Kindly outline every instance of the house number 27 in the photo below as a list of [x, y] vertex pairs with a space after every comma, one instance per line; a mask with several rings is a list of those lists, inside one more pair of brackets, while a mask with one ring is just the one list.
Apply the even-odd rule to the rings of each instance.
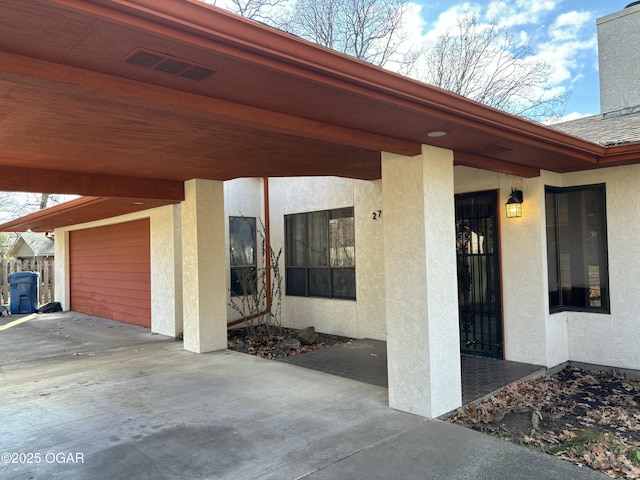
[[372, 219], [375, 220], [381, 217], [382, 213], [381, 209], [376, 211], [372, 212]]

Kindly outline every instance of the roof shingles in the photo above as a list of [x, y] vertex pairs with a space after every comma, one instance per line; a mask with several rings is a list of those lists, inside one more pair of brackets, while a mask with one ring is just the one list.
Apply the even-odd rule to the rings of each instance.
[[551, 125], [551, 127], [572, 135], [606, 146], [610, 146], [640, 141], [640, 112], [631, 114], [612, 116], [596, 115], [575, 120]]

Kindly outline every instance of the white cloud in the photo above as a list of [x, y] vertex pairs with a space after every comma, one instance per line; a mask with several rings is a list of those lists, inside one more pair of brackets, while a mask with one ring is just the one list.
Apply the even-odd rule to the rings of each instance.
[[552, 125], [557, 123], [561, 123], [588, 117], [595, 115], [591, 113], [583, 114], [576, 112], [572, 112], [559, 118], [553, 119], [548, 122], [543, 122], [549, 125]]
[[559, 2], [555, 0], [517, 0], [516, 3], [520, 8], [528, 9], [531, 13], [545, 12], [555, 10]]
[[499, 26], [508, 28], [520, 25], [531, 25], [540, 23], [542, 16], [556, 9], [558, 1], [554, 0], [518, 0], [515, 2], [510, 2], [499, 0], [495, 0], [487, 4], [486, 17], [489, 21], [497, 23]]
[[507, 2], [501, 1], [494, 1], [488, 4], [487, 9], [486, 16], [489, 21], [496, 21], [504, 15], [509, 9]]
[[582, 72], [583, 68], [591, 68], [591, 65], [583, 66], [585, 54], [591, 55], [595, 54], [597, 45], [597, 37], [593, 28], [595, 21], [592, 14], [588, 12], [571, 11], [561, 14], [552, 22], [547, 31], [547, 40], [538, 43], [536, 55], [531, 59], [537, 59], [545, 62], [551, 66], [553, 71], [549, 79], [549, 84], [559, 84], [564, 82], [568, 85], [584, 77]]
[[582, 12], [572, 11], [559, 15], [549, 29], [549, 34], [552, 39], [556, 41], [563, 41], [575, 39], [582, 31], [586, 25], [590, 25], [594, 23], [591, 12]]
[[423, 7], [422, 5], [415, 3], [409, 3], [408, 5], [406, 14], [404, 18], [404, 28], [407, 36], [412, 39], [412, 43], [420, 43], [422, 38], [422, 33], [426, 28], [427, 23], [422, 13]]
[[530, 43], [530, 38], [529, 33], [523, 30], [518, 33], [518, 37], [521, 44], [526, 44]]
[[584, 41], [559, 42], [547, 42], [538, 45], [538, 50], [536, 55], [532, 56], [530, 60], [540, 60], [550, 65], [552, 69], [552, 73], [549, 77], [549, 84], [557, 84], [568, 81], [575, 81], [582, 74], [576, 69], [581, 66], [580, 59], [580, 55], [584, 52], [595, 48], [597, 38], [593, 37]]
[[423, 37], [424, 42], [428, 44], [435, 43], [435, 40], [441, 35], [458, 31], [458, 21], [461, 15], [466, 12], [473, 13], [480, 15], [481, 11], [481, 6], [478, 4], [469, 2], [465, 2], [453, 6], [442, 12], [440, 14], [437, 19]]

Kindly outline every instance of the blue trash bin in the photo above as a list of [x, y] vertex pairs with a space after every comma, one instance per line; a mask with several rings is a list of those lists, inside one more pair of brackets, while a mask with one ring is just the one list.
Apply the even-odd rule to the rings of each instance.
[[33, 313], [38, 311], [38, 273], [34, 272], [16, 272], [9, 274], [10, 294], [10, 311], [12, 314]]

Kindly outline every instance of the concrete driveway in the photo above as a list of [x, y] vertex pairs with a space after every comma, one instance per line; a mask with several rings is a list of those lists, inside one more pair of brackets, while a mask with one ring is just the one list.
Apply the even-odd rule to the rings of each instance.
[[279, 362], [268, 361], [229, 351], [198, 355], [184, 351], [180, 341], [148, 333], [147, 329], [70, 312], [29, 316], [25, 322], [2, 328], [17, 317], [1, 318], [0, 329], [0, 479], [348, 479], [530, 479], [607, 478], [599, 473], [437, 420], [429, 420], [387, 408], [387, 389]]

